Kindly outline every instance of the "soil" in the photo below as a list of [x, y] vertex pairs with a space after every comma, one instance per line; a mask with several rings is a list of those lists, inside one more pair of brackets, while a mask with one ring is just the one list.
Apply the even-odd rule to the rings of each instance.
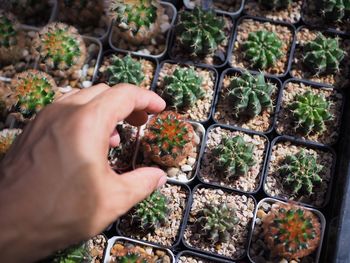
[[[273, 108], [269, 109], [265, 109], [258, 115], [253, 118], [240, 117], [236, 117], [232, 114], [232, 110], [226, 95], [230, 89], [230, 85], [232, 78], [241, 75], [237, 73], [234, 74], [230, 73], [224, 76], [224, 77], [217, 104], [215, 108], [214, 117], [215, 121], [219, 123], [233, 126], [237, 126], [243, 128], [261, 132], [266, 132], [271, 129], [274, 120], [275, 112], [275, 108], [277, 103], [277, 99], [279, 91], [279, 87], [275, 84], [271, 82], [275, 87], [275, 91], [272, 93], [271, 98], [273, 102]], [[268, 78], [266, 81], [269, 82]]]
[[[269, 196], [282, 198], [284, 199], [296, 201], [317, 207], [320, 207], [324, 205], [326, 201], [327, 193], [330, 190], [329, 185], [332, 179], [333, 165], [335, 160], [332, 152], [325, 150], [310, 148], [294, 144], [292, 142], [286, 141], [284, 142], [280, 142], [272, 147], [271, 159], [267, 166], [268, 172], [264, 184], [264, 189]], [[306, 194], [293, 195], [291, 190], [284, 186], [282, 179], [282, 177], [278, 171], [287, 155], [294, 155], [302, 150], [304, 150], [307, 154], [311, 154], [315, 156], [318, 164], [324, 166], [319, 175], [322, 179], [322, 182], [318, 185], [314, 185], [313, 194], [309, 196]]]
[[[303, 27], [297, 32], [296, 37], [296, 44], [295, 51], [293, 57], [293, 61], [291, 69], [291, 75], [296, 78], [305, 79], [316, 82], [330, 85], [341, 88], [346, 87], [350, 84], [349, 75], [350, 77], [350, 40], [348, 39], [339, 38], [339, 43], [341, 48], [346, 52], [345, 57], [340, 64], [340, 71], [332, 74], [313, 75], [304, 65], [302, 60], [303, 54], [303, 47], [306, 43], [315, 39], [317, 35], [320, 31], [316, 31]], [[330, 37], [334, 37], [337, 35], [331, 34]], [[322, 32], [327, 36], [328, 35], [326, 32]]]
[[104, 250], [106, 249], [107, 244], [107, 240], [105, 236], [103, 235], [98, 235], [94, 237], [87, 241], [87, 246], [90, 254], [93, 258], [91, 262], [92, 263], [102, 263], [103, 261]]
[[126, 215], [122, 216], [118, 225], [120, 232], [125, 236], [158, 244], [160, 245], [169, 247], [174, 245], [179, 238], [180, 231], [188, 200], [189, 194], [185, 188], [178, 185], [167, 184], [159, 191], [167, 197], [168, 203], [169, 213], [167, 217], [167, 220], [164, 225], [157, 228], [153, 231], [146, 231], [139, 228], [132, 224], [131, 225], [132, 220], [131, 217], [133, 210], [129, 211]]
[[[326, 89], [323, 89], [296, 82], [289, 82], [285, 87], [283, 91], [282, 103], [281, 104], [281, 109], [279, 110], [276, 125], [277, 132], [284, 135], [289, 135], [298, 137], [305, 140], [315, 141], [324, 144], [334, 144], [338, 140], [339, 134], [339, 130], [342, 116], [343, 96], [338, 90], [330, 88]], [[330, 104], [329, 113], [331, 113], [334, 117], [330, 120], [326, 122], [326, 130], [322, 133], [317, 133], [308, 135], [304, 135], [298, 131], [294, 130], [294, 121], [292, 112], [289, 110], [288, 106], [293, 102], [296, 95], [298, 94], [302, 94], [307, 91], [311, 91], [316, 94], [320, 95], [324, 95], [326, 99]]]
[[[206, 121], [209, 118], [212, 104], [214, 98], [215, 90], [215, 81], [217, 76], [214, 71], [209, 69], [198, 67], [194, 67], [197, 73], [202, 79], [202, 83], [201, 87], [205, 92], [205, 96], [202, 98], [197, 100], [195, 104], [191, 107], [185, 111], [179, 112], [184, 115], [186, 119], [202, 122]], [[157, 83], [156, 92], [161, 96], [163, 91], [165, 87], [164, 82], [164, 77], [172, 75], [176, 68], [188, 68], [188, 66], [168, 63], [164, 63], [164, 64], [160, 71]], [[177, 110], [172, 107], [168, 106], [166, 110]]]
[[231, 60], [231, 64], [233, 67], [242, 68], [253, 70], [260, 70], [251, 66], [249, 61], [244, 58], [243, 44], [248, 38], [249, 33], [254, 32], [261, 30], [266, 30], [275, 33], [279, 37], [282, 42], [282, 46], [281, 50], [283, 54], [280, 59], [275, 62], [274, 66], [264, 70], [260, 69], [263, 73], [267, 73], [275, 75], [281, 75], [287, 72], [288, 68], [289, 55], [292, 47], [294, 34], [289, 27], [282, 25], [269, 22], [261, 22], [256, 20], [250, 19], [242, 19], [236, 30], [237, 34], [235, 41]]
[[[242, 0], [233, 0], [229, 1], [221, 0], [216, 0], [212, 1], [212, 6], [215, 10], [216, 11], [221, 11], [233, 13], [239, 11], [241, 4], [242, 4]], [[188, 3], [189, 7], [192, 9], [196, 6], [201, 6], [202, 2], [202, 0], [189, 0]]]
[[[236, 259], [242, 257], [246, 251], [246, 248], [249, 236], [249, 232], [255, 208], [255, 203], [253, 198], [237, 194], [225, 192], [220, 189], [198, 188], [193, 195], [193, 202], [184, 236], [184, 241], [191, 247], [223, 256], [233, 259]], [[234, 233], [232, 236], [230, 241], [226, 243], [219, 243], [215, 245], [207, 242], [206, 238], [199, 236], [196, 224], [197, 215], [203, 208], [206, 203], [211, 203], [219, 205], [225, 201], [230, 206], [236, 209], [237, 216], [239, 220]]]
[[[199, 175], [206, 183], [212, 183], [216, 185], [224, 186], [229, 188], [246, 192], [252, 192], [257, 190], [260, 184], [262, 177], [262, 172], [266, 154], [267, 146], [267, 140], [263, 137], [259, 135], [251, 135], [238, 131], [232, 131], [218, 127], [213, 129], [208, 133], [208, 137], [203, 157], [202, 157]], [[254, 151], [253, 156], [255, 161], [255, 165], [251, 167], [246, 176], [240, 176], [236, 179], [227, 180], [224, 176], [220, 176], [220, 172], [215, 169], [215, 159], [217, 156], [213, 155], [213, 151], [217, 145], [221, 143], [222, 138], [226, 136], [233, 137], [238, 135], [243, 137], [244, 141], [254, 144]]]
[[178, 263], [211, 263], [214, 261], [210, 260], [207, 260], [203, 258], [193, 256], [189, 256], [185, 255], [179, 258]]

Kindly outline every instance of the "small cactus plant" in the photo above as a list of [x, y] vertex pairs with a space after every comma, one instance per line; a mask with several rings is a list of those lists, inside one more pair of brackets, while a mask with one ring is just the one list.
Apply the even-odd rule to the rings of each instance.
[[306, 91], [305, 93], [296, 95], [293, 102], [291, 102], [290, 107], [295, 124], [295, 129], [306, 135], [313, 133], [323, 133], [326, 129], [326, 122], [332, 119], [333, 117], [329, 110], [330, 108], [330, 104], [323, 95], [317, 95], [310, 91]]
[[274, 91], [276, 87], [270, 83], [266, 83], [264, 76], [262, 73], [256, 76], [251, 75], [250, 73], [246, 71], [240, 76], [236, 76], [231, 80], [229, 90], [227, 94], [228, 103], [233, 107], [232, 113], [237, 117], [242, 116], [246, 116], [252, 118], [260, 114], [263, 110], [267, 109], [271, 109], [273, 107], [272, 100], [271, 96]]
[[325, 18], [325, 19], [331, 22], [339, 22], [350, 17], [350, 0], [321, 0], [320, 3], [320, 8], [321, 16], [322, 14]]
[[44, 107], [49, 104], [54, 100], [56, 86], [55, 82], [51, 76], [43, 72], [35, 70], [29, 70], [24, 72], [16, 74], [12, 81], [11, 86], [17, 101], [17, 105], [16, 106], [21, 113], [26, 117], [29, 117], [38, 112]]
[[164, 77], [164, 85], [165, 87], [161, 95], [166, 101], [168, 105], [180, 110], [184, 110], [194, 105], [197, 100], [204, 97], [205, 93], [201, 86], [202, 84], [202, 79], [196, 72], [192, 67], [188, 68], [176, 68], [173, 74]]
[[161, 226], [166, 222], [168, 213], [168, 201], [165, 195], [157, 190], [151, 194], [148, 198], [137, 204], [132, 215], [132, 221], [145, 230], [155, 229]]
[[47, 72], [55, 73], [55, 71], [63, 71], [70, 74], [82, 68], [86, 59], [86, 48], [85, 43], [81, 36], [78, 32], [76, 28], [62, 23], [50, 23], [39, 32], [33, 44], [34, 48], [38, 54], [43, 68]]
[[286, 156], [283, 165], [278, 169], [282, 177], [283, 175], [283, 180], [284, 184], [288, 186], [291, 190], [293, 194], [305, 193], [309, 195], [313, 194], [314, 186], [322, 181], [322, 179], [319, 175], [323, 168], [323, 166], [318, 164], [315, 156], [311, 154], [308, 154], [303, 150], [294, 155], [290, 155]]
[[340, 63], [345, 57], [345, 52], [340, 48], [338, 38], [328, 38], [320, 33], [314, 40], [306, 43], [303, 49], [304, 53], [303, 61], [306, 67], [314, 74], [319, 75], [325, 73], [334, 73], [339, 71], [339, 67]]
[[145, 259], [141, 254], [135, 253], [129, 253], [129, 254], [122, 256], [116, 257], [116, 262], [121, 263], [146, 263], [151, 262], [153, 261], [149, 261], [146, 257]]
[[12, 144], [15, 139], [21, 132], [21, 130], [17, 129], [5, 129], [1, 131], [0, 132], [0, 161], [4, 158], [7, 152], [10, 148]]
[[310, 211], [296, 205], [284, 204], [274, 204], [269, 213], [262, 219], [263, 223], [263, 230], [265, 241], [273, 256], [279, 256], [289, 260], [302, 258], [314, 252], [318, 247], [320, 242], [321, 228], [320, 223], [316, 215]]
[[179, 21], [175, 29], [177, 34], [180, 46], [185, 50], [190, 53], [194, 56], [201, 56], [214, 53], [218, 47], [226, 38], [223, 30], [225, 23], [224, 19], [216, 15], [215, 12], [208, 10], [204, 10], [196, 6], [195, 9], [190, 11], [188, 10], [181, 11], [179, 14]]
[[285, 9], [289, 7], [291, 5], [292, 1], [293, 0], [259, 0], [259, 3], [264, 7], [268, 9], [276, 10], [281, 9]]
[[90, 252], [85, 243], [82, 244], [76, 245], [75, 245], [68, 248], [64, 250], [60, 251], [55, 254], [50, 262], [57, 263], [77, 263], [92, 262], [93, 258]]
[[131, 84], [140, 85], [145, 78], [142, 69], [142, 64], [137, 60], [133, 58], [128, 54], [122, 58], [114, 55], [111, 61], [111, 65], [107, 69], [107, 83], [110, 85], [114, 85], [120, 83], [127, 83]]
[[231, 237], [235, 230], [235, 226], [238, 222], [238, 218], [236, 216], [236, 210], [230, 207], [225, 203], [221, 203], [218, 205], [214, 204], [206, 203], [203, 209], [198, 213], [197, 224], [198, 224], [201, 236], [210, 241], [214, 244], [219, 243], [224, 243], [229, 241]]
[[195, 137], [196, 135], [191, 124], [183, 120], [182, 116], [174, 112], [166, 111], [153, 117], [147, 125], [145, 133], [142, 142], [145, 154], [154, 162], [165, 167], [178, 167], [183, 163], [193, 150], [195, 146]]
[[282, 42], [279, 38], [274, 32], [270, 32], [265, 30], [258, 31], [249, 33], [248, 38], [243, 44], [243, 50], [245, 58], [247, 58], [253, 67], [260, 69], [266, 69], [271, 67], [275, 64], [278, 59], [282, 57], [283, 54], [282, 49]]
[[236, 136], [231, 138], [229, 137], [224, 137], [219, 145], [213, 149], [213, 155], [217, 156], [215, 160], [215, 166], [216, 170], [220, 171], [225, 178], [229, 180], [237, 177], [242, 175], [246, 175], [251, 167], [256, 163], [253, 156], [254, 149], [254, 145], [246, 142], [244, 140], [241, 136]]

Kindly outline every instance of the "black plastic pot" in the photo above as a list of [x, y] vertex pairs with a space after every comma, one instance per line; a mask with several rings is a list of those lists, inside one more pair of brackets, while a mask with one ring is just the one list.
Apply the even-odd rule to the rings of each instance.
[[247, 130], [240, 128], [235, 128], [225, 125], [213, 124], [215, 125], [210, 126], [207, 130], [205, 138], [205, 147], [203, 147], [203, 151], [199, 160], [200, 166], [198, 167], [201, 167], [202, 160], [205, 153], [207, 139], [210, 132], [214, 129], [218, 127], [219, 127], [226, 130], [232, 131], [236, 131], [245, 133], [249, 135], [257, 135], [263, 137], [266, 141], [264, 158], [263, 159], [260, 172], [259, 171], [260, 176], [259, 183], [255, 190], [250, 192], [246, 192], [242, 190], [236, 189], [228, 186], [210, 182], [205, 182], [201, 175], [201, 168], [199, 168], [198, 173], [198, 178], [201, 183], [218, 187], [229, 190], [233, 190], [238, 193], [243, 194], [255, 194], [260, 190], [264, 176], [265, 167], [267, 162], [268, 152], [270, 144], [269, 140], [265, 134], [261, 133], [255, 132], [248, 130]]
[[[235, 69], [241, 69], [243, 68], [239, 68], [232, 64], [232, 56], [233, 52], [236, 52], [234, 47], [237, 37], [238, 32], [238, 28], [242, 21], [247, 19], [251, 19], [262, 23], [269, 23], [286, 27], [288, 27], [292, 33], [293, 36], [288, 56], [287, 68], [286, 66], [284, 73], [280, 74], [271, 74], [267, 72], [261, 71], [263, 72], [265, 76], [282, 78], [286, 77], [290, 70], [292, 59], [292, 55], [294, 54], [295, 42], [295, 32], [296, 30], [293, 24], [288, 23], [284, 22], [271, 20], [271, 19], [255, 17], [251, 16], [243, 16], [238, 19], [238, 20], [236, 24], [233, 39], [229, 48], [228, 63], [229, 66]], [[259, 69], [250, 68], [248, 69], [252, 72], [259, 73]]]
[[277, 143], [289, 141], [293, 145], [319, 150], [333, 154], [333, 163], [328, 165], [331, 165], [331, 170], [330, 179], [325, 197], [325, 200], [322, 206], [317, 206], [302, 202], [295, 201], [291, 201], [307, 207], [309, 207], [317, 209], [321, 209], [325, 207], [328, 203], [330, 199], [332, 192], [332, 187], [334, 178], [335, 170], [336, 158], [336, 154], [333, 149], [328, 146], [318, 144], [295, 139], [295, 138], [288, 136], [279, 136], [274, 139], [271, 143], [266, 164], [266, 168], [264, 172], [263, 186], [262, 187], [266, 196], [279, 200], [285, 201], [290, 199], [279, 196], [272, 196], [267, 193], [265, 186], [269, 171], [269, 166], [271, 158], [273, 148]]
[[185, 256], [187, 256], [199, 258], [205, 260], [209, 262], [222, 263], [231, 263], [234, 261], [223, 260], [225, 259], [216, 258], [212, 256], [210, 256], [203, 254], [195, 252], [188, 250], [183, 250], [185, 251], [181, 251], [178, 255], [177, 253], [176, 260], [176, 262], [179, 262], [180, 257]]
[[[244, 71], [244, 70], [229, 68], [222, 72], [219, 83], [218, 84], [217, 92], [215, 98], [214, 106], [212, 107], [212, 111], [211, 116], [212, 116], [215, 123], [225, 125], [224, 123], [220, 123], [215, 117], [215, 113], [220, 99], [221, 92], [223, 88], [223, 83], [225, 76], [230, 75], [234, 75], [235, 73], [241, 75]], [[270, 115], [273, 115], [272, 120], [272, 122], [268, 130], [260, 133], [266, 134], [270, 134], [273, 130], [274, 129], [277, 115], [277, 108], [282, 85], [282, 82], [277, 78], [272, 76], [265, 77], [265, 79], [271, 83], [275, 84], [278, 90], [276, 93], [275, 108], [274, 112]], [[227, 125], [236, 128], [240, 128], [244, 130], [250, 130], [252, 129], [247, 129], [233, 124], [229, 124]], [[250, 72], [254, 75], [258, 74], [257, 72], [248, 70], [248, 72]]]
[[[176, 240], [174, 241], [173, 245], [169, 246], [166, 246], [158, 244], [153, 242], [148, 242], [147, 240], [147, 243], [152, 244], [156, 246], [160, 246], [168, 248], [172, 250], [174, 250], [180, 244], [183, 233], [185, 229], [186, 218], [190, 208], [190, 203], [192, 203], [192, 193], [190, 188], [185, 184], [173, 182], [166, 182], [171, 185], [175, 185], [180, 186], [187, 192], [187, 199], [185, 207], [183, 209], [183, 213]], [[116, 223], [116, 230], [119, 236], [126, 236], [123, 232], [120, 227], [121, 219], [118, 219]], [[133, 239], [138, 240], [140, 239], [133, 238]]]
[[[219, 9], [214, 9], [217, 13], [226, 15], [230, 16], [234, 19], [238, 17], [242, 12], [244, 7], [245, 1], [246, 0], [242, 0], [239, 2], [241, 2], [238, 9], [233, 12], [230, 12]], [[188, 9], [192, 9], [194, 8], [189, 2], [189, 0], [183, 0], [183, 2], [184, 6]], [[202, 0], [202, 2], [205, 2], [205, 0]], [[203, 3], [202, 4], [203, 6]]]
[[[182, 242], [186, 249], [205, 254], [215, 258], [218, 257], [227, 260], [229, 260], [229, 262], [233, 262], [232, 260], [240, 261], [241, 260], [245, 258], [247, 254], [248, 244], [252, 229], [252, 222], [251, 222], [247, 224], [248, 230], [247, 239], [245, 247], [245, 253], [243, 253], [241, 257], [233, 259], [216, 253], [210, 252], [194, 247], [187, 243], [184, 237], [182, 237]], [[243, 194], [239, 192], [232, 190], [225, 189], [211, 185], [203, 184], [198, 184], [193, 188], [192, 192], [192, 196], [189, 208], [187, 212], [187, 214], [185, 218], [185, 223], [186, 222], [184, 230], [185, 230], [188, 224], [189, 219], [192, 206], [194, 200], [193, 196], [199, 188], [214, 189], [222, 189], [223, 192], [230, 194], [243, 195], [247, 197], [247, 198], [251, 198], [254, 202], [254, 212], [256, 209], [256, 205], [257, 203], [255, 198], [251, 195], [247, 194]]]

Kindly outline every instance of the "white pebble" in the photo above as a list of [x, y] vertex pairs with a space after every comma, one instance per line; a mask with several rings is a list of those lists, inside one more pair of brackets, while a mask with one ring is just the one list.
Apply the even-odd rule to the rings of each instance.
[[92, 86], [92, 82], [90, 81], [83, 81], [82, 84], [84, 88], [88, 88]]
[[26, 49], [25, 48], [22, 52], [23, 57], [27, 57], [29, 55], [29, 51]]
[[190, 165], [186, 164], [187, 165], [183, 165], [182, 164], [181, 169], [183, 172], [187, 172], [192, 171], [192, 167]]
[[181, 182], [187, 182], [188, 181], [187, 177], [185, 173], [180, 173], [178, 177], [178, 180]]
[[160, 26], [162, 34], [163, 33], [164, 33], [169, 30], [169, 29], [171, 25], [170, 24], [166, 22], [167, 23], [162, 23]]
[[69, 85], [67, 86], [58, 88], [60, 89], [58, 90], [62, 93], [67, 93], [71, 91], [72, 89], [73, 88]]
[[169, 168], [166, 172], [167, 173], [169, 177], [176, 177], [177, 173], [178, 175], [179, 170], [178, 168], [172, 167], [173, 168]]
[[191, 166], [193, 166], [195, 164], [196, 160], [195, 158], [191, 157], [189, 157], [187, 161], [187, 164]]
[[140, 49], [138, 53], [145, 55], [150, 55], [150, 51], [147, 49], [142, 49], [141, 51]]

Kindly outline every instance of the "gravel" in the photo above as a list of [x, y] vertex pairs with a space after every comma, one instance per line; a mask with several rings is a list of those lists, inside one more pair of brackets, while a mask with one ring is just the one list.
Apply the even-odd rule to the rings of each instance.
[[[214, 0], [216, 1], [212, 1], [213, 8], [217, 11], [233, 12], [237, 12], [240, 8], [242, 0], [232, 0], [228, 1], [222, 0]], [[193, 8], [196, 6], [201, 6], [202, 2], [205, 2], [201, 0], [189, 0], [188, 3], [191, 8]]]
[[103, 235], [98, 235], [94, 237], [87, 241], [87, 247], [91, 256], [92, 256], [92, 259], [90, 263], [102, 263], [103, 261], [103, 255], [107, 245], [107, 240], [105, 236]]
[[187, 256], [188, 255], [184, 256], [181, 256], [178, 261], [178, 263], [210, 263], [214, 261], [204, 259], [204, 258], [197, 257], [191, 256]]

